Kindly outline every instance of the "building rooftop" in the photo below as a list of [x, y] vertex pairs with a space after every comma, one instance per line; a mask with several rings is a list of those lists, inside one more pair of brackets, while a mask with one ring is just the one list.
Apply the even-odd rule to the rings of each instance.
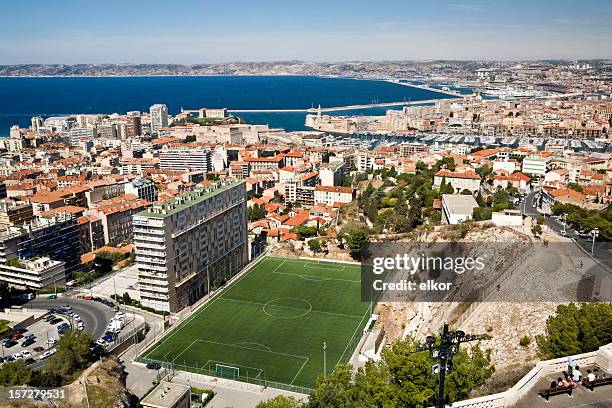
[[173, 407], [186, 393], [190, 393], [190, 386], [163, 381], [141, 401], [142, 405], [146, 407], [164, 408]]
[[170, 200], [160, 204], [155, 204], [147, 209], [136, 214], [136, 216], [142, 217], [159, 218], [165, 218], [177, 213], [185, 209], [208, 199], [218, 194], [228, 190], [240, 184], [244, 184], [244, 181], [236, 181], [234, 182], [216, 182], [203, 187], [197, 187], [192, 191], [178, 196]]
[[446, 206], [450, 214], [472, 214], [474, 208], [478, 207], [478, 204], [472, 195], [464, 195], [442, 194], [442, 201]]

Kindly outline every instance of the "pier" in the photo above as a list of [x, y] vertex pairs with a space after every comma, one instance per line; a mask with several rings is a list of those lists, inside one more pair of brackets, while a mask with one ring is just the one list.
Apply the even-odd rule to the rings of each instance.
[[[424, 104], [434, 103], [438, 101], [443, 101], [454, 100], [457, 98], [438, 98], [436, 99], [392, 102], [367, 104], [330, 107], [321, 107], [320, 109], [321, 113], [349, 110], [355, 110], [375, 108], [382, 108], [400, 106], [404, 106]], [[235, 113], [291, 113], [289, 112], [298, 113], [317, 113], [320, 108], [309, 108], [307, 109], [228, 109], [228, 112]]]

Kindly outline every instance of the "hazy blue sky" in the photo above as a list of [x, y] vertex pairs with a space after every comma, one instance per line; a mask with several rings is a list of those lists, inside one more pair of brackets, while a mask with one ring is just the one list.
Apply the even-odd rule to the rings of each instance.
[[35, 63], [157, 63], [194, 63], [299, 59], [317, 61], [404, 59], [526, 59], [551, 58], [612, 58], [612, 0], [545, 1], [531, 0], [496, 1], [372, 0], [306, 0], [260, 0], [234, 1], [184, 0], [177, 1], [95, 0], [70, 1], [54, 0], [1, 0], [2, 22], [0, 26], [0, 64]]

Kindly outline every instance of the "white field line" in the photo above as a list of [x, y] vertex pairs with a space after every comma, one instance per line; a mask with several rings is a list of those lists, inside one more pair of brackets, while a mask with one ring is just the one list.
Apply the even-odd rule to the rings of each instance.
[[335, 364], [337, 365], [339, 364], [343, 357], [358, 331], [363, 320], [368, 314], [369, 312], [369, 308], [368, 308], [359, 322], [356, 327], [355, 331], [349, 340], [346, 346], [337, 363]]
[[314, 275], [304, 275], [295, 273], [283, 272], [272, 272], [275, 274], [279, 274], [299, 277], [303, 279], [317, 281], [327, 281], [329, 280], [346, 282], [355, 283], [359, 283], [362, 281], [358, 280], [354, 280], [344, 279], [329, 277], [322, 277]]
[[309, 359], [308, 357], [307, 359], [300, 368], [299, 370], [294, 377], [291, 382], [290, 385], [293, 385], [294, 382], [301, 372], [307, 363], [308, 363]]
[[[351, 315], [339, 313], [323, 311], [317, 310], [312, 308], [309, 312], [324, 314], [327, 314], [340, 317], [347, 317], [353, 319], [363, 319], [363, 317], [356, 315]], [[250, 304], [259, 306], [264, 307], [267, 303], [243, 300], [224, 297], [221, 300], [225, 300], [237, 302]], [[293, 309], [297, 310], [308, 311], [308, 309], [297, 307], [288, 306], [272, 305], [273, 307], [277, 307], [287, 309]]]
[[158, 343], [153, 349], [147, 350], [140, 355], [147, 355], [152, 353], [174, 336], [179, 330], [183, 326], [189, 323], [207, 309], [211, 305], [215, 303], [221, 296], [224, 293], [232, 287], [239, 282], [250, 272], [256, 267], [260, 264], [264, 262], [269, 257], [264, 257], [259, 260], [255, 263], [247, 270], [226, 288], [222, 290], [219, 294], [214, 296], [211, 300], [206, 302], [202, 304], [201, 308], [195, 311], [185, 320], [177, 324], [173, 330], [164, 337], [161, 338]]

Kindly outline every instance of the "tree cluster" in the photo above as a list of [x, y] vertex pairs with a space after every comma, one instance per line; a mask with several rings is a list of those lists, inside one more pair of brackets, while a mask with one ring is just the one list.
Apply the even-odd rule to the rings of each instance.
[[[257, 408], [351, 408], [355, 407], [422, 408], [434, 405], [437, 395], [437, 376], [432, 376], [432, 366], [434, 362], [427, 352], [416, 352], [416, 343], [410, 338], [396, 341], [391, 348], [383, 350], [381, 362], [370, 361], [355, 373], [349, 365], [338, 365], [328, 376], [319, 376], [315, 391], [305, 403], [285, 398], [276, 398], [259, 404]], [[481, 349], [478, 344], [468, 351], [466, 347], [462, 347], [454, 359], [453, 370], [447, 375], [445, 385], [445, 399], [448, 403], [468, 398], [471, 391], [484, 384], [494, 371], [491, 362], [490, 353]]]
[[596, 350], [601, 346], [612, 342], [612, 303], [588, 303], [577, 305], [572, 303], [568, 305], [558, 305], [556, 314], [547, 318], [545, 334], [536, 337], [539, 352], [542, 358], [549, 359], [573, 355]]

